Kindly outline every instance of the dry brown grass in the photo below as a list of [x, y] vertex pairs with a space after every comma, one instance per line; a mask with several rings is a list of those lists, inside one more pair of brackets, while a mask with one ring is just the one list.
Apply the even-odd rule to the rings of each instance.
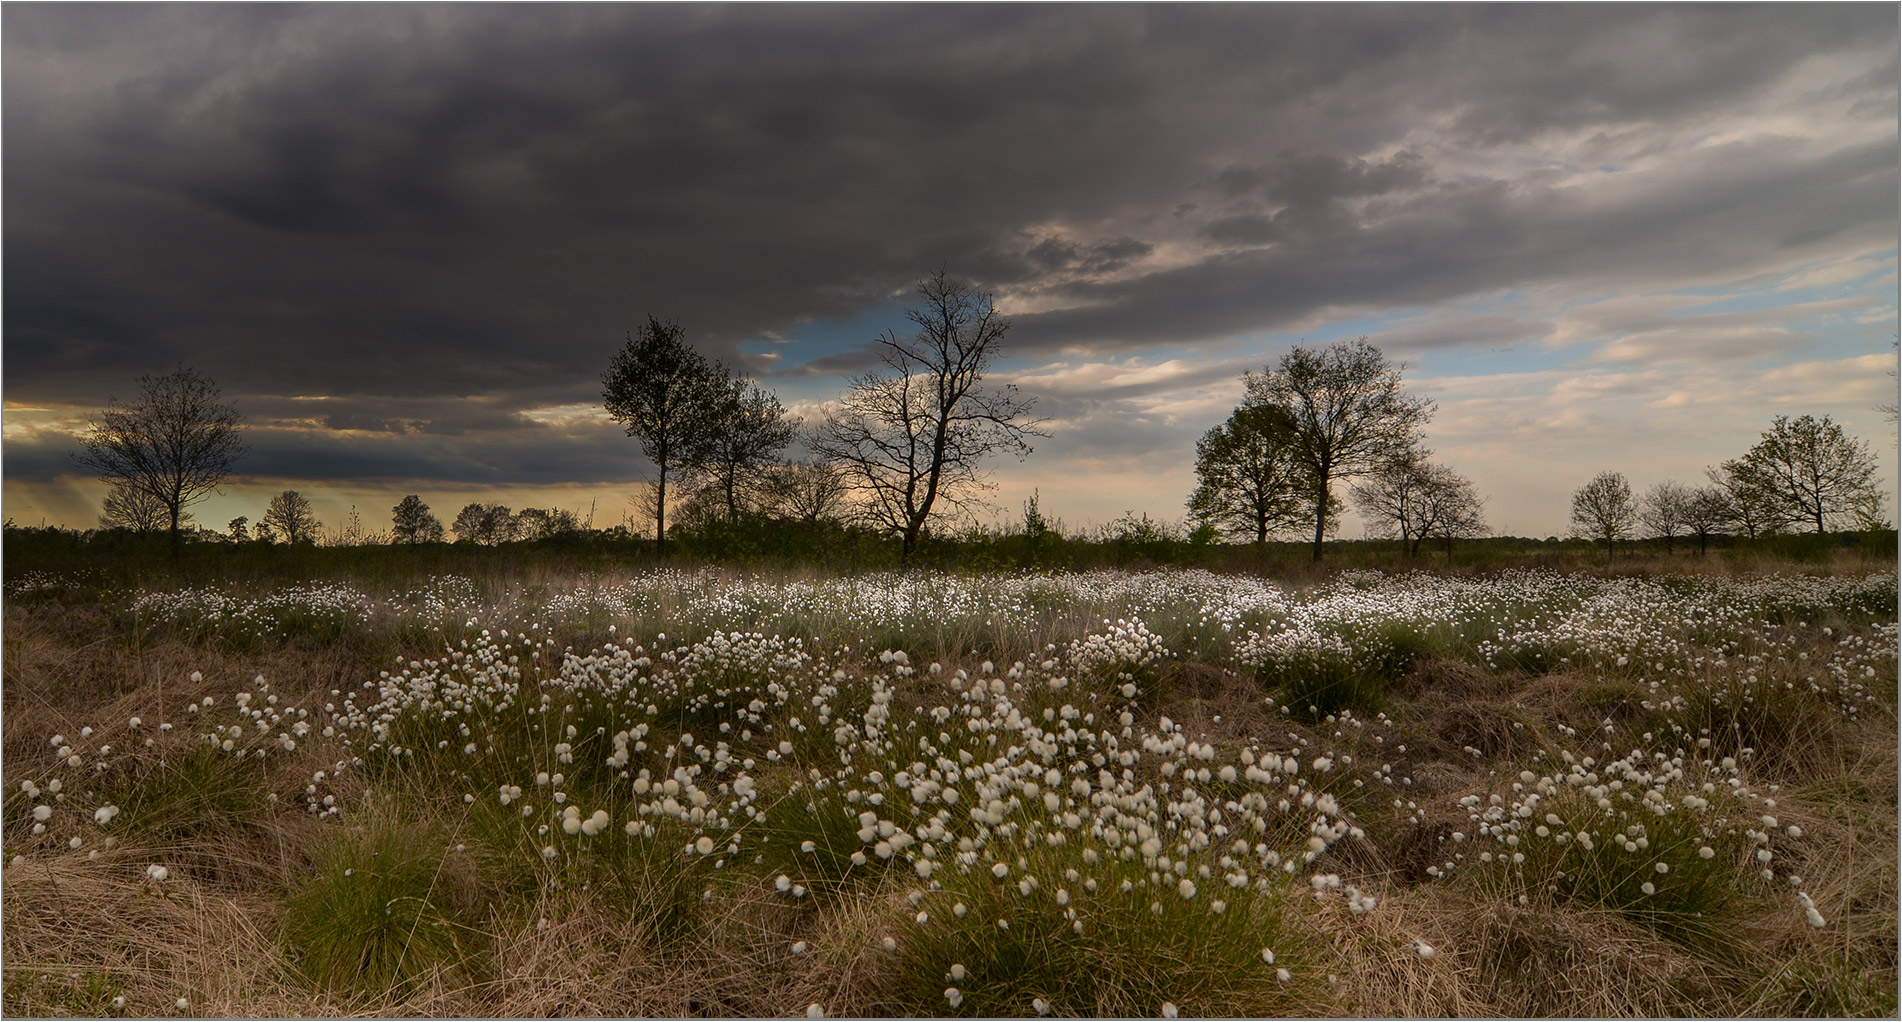
[[[1367, 841], [1338, 846], [1325, 865], [1381, 897], [1381, 908], [1361, 918], [1326, 908], [1300, 918], [1338, 982], [1314, 1010], [1349, 1016], [1736, 1016], [1893, 1011], [1897, 958], [1897, 746], [1893, 709], [1860, 721], [1803, 717], [1783, 756], [1753, 768], [1752, 786], [1775, 794], [1780, 825], [1800, 825], [1803, 838], [1778, 841], [1779, 869], [1799, 874], [1829, 926], [1805, 925], [1791, 886], [1765, 883], [1731, 925], [1735, 946], [1700, 950], [1669, 941], [1613, 912], [1584, 906], [1513, 904], [1471, 881], [1430, 881], [1425, 869], [1444, 860], [1443, 837], [1467, 822], [1459, 796], [1496, 791], [1561, 724], [1640, 723], [1638, 686], [1571, 673], [1495, 673], [1450, 660], [1425, 658], [1394, 686], [1385, 757], [1408, 779], [1392, 793], [1417, 802], [1421, 823], [1370, 809]], [[799, 1016], [814, 1002], [836, 1016], [890, 1014], [895, 958], [878, 941], [906, 935], [902, 889], [880, 885], [791, 905], [760, 885], [731, 881], [706, 908], [704, 937], [679, 946], [658, 945], [646, 919], [611, 887], [543, 893], [539, 901], [499, 903], [476, 924], [467, 967], [426, 978], [407, 991], [328, 996], [303, 979], [281, 932], [283, 905], [335, 828], [289, 805], [313, 771], [328, 767], [337, 750], [318, 742], [273, 762], [256, 782], [280, 799], [264, 824], [235, 833], [143, 842], [132, 832], [116, 847], [36, 855], [3, 871], [4, 1009], [9, 1015], [97, 1015], [113, 991], [125, 995], [128, 1013], [166, 1015], [182, 995], [194, 1014], [214, 1016]], [[10, 784], [49, 765], [48, 735], [133, 716], [180, 721], [176, 708], [205, 694], [225, 699], [259, 673], [288, 699], [357, 685], [381, 668], [360, 650], [278, 645], [236, 654], [169, 640], [133, 646], [108, 639], [104, 617], [84, 607], [7, 607], [4, 655], [4, 751]], [[1264, 703], [1254, 680], [1220, 666], [1182, 664], [1153, 709], [1220, 741], [1297, 735], [1321, 747], [1333, 728], [1282, 715]], [[940, 700], [946, 681], [920, 675], [901, 687], [901, 699]], [[464, 900], [483, 898], [488, 880], [476, 874], [446, 878]], [[1752, 573], [1764, 565], [1711, 557], [1706, 570]], [[363, 804], [363, 780], [352, 775], [337, 789], [350, 806]], [[148, 862], [169, 863], [176, 875], [156, 884], [143, 871]], [[945, 674], [976, 664], [946, 655]], [[534, 584], [565, 585], [567, 575], [529, 578]], [[1412, 951], [1417, 940], [1437, 949], [1430, 960]], [[166, 744], [129, 760], [156, 760]]]

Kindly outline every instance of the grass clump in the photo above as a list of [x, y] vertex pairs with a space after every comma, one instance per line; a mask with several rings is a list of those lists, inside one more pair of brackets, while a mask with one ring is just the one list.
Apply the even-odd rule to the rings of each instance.
[[905, 925], [887, 1011], [930, 1016], [1003, 1017], [1032, 1015], [1153, 1017], [1169, 1002], [1186, 1017], [1309, 1015], [1318, 1009], [1315, 956], [1288, 919], [1295, 900], [1288, 882], [1232, 889], [1215, 880], [1153, 874], [1141, 861], [1080, 856], [1070, 849], [1045, 848], [1020, 859], [1000, 877], [989, 868], [947, 875], [939, 890], [914, 893], [909, 907], [918, 913]]
[[477, 932], [459, 922], [447, 878], [446, 850], [438, 836], [426, 829], [378, 819], [359, 830], [341, 832], [317, 853], [316, 877], [292, 893], [283, 906], [284, 935], [299, 970], [315, 986], [346, 997], [375, 997], [391, 990], [407, 990], [426, 977], [465, 965], [465, 939]]

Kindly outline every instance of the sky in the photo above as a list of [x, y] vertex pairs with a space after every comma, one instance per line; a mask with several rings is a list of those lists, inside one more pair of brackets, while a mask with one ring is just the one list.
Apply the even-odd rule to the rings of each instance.
[[213, 377], [245, 418], [249, 452], [195, 517], [217, 528], [297, 488], [333, 529], [354, 509], [374, 529], [404, 494], [418, 493], [446, 523], [470, 500], [569, 509], [601, 526], [619, 522], [653, 468], [601, 406], [601, 373], [646, 315], [678, 321], [695, 347], [749, 373], [810, 424], [876, 361], [870, 343], [904, 319], [919, 280], [940, 268], [989, 292], [1012, 323], [990, 381], [1018, 385], [1050, 432], [1027, 458], [986, 463], [997, 519], [1015, 520], [1034, 491], [1044, 514], [1079, 532], [1130, 511], [1174, 521], [1194, 485], [1194, 442], [1240, 403], [1243, 372], [1268, 368], [1292, 346], [1364, 337], [1404, 366], [1407, 389], [1436, 403], [1425, 446], [1476, 485], [1498, 534], [1564, 535], [1571, 492], [1600, 471], [1622, 471], [1639, 490], [1743, 454], [1776, 415], [1828, 415], [1876, 454], [1895, 515], [1895, 429], [1875, 406], [1894, 401], [1898, 304], [1898, 14], [1895, 5], [991, 5], [11, 4], [0, 7], [0, 230], [3, 234], [3, 512], [20, 524], [95, 525], [105, 486], [71, 461], [90, 415], [138, 393], [137, 377], [189, 365]]

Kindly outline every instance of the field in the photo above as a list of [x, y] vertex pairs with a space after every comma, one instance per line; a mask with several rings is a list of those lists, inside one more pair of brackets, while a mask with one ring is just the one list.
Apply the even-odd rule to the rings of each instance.
[[1434, 1016], [1896, 1015], [1897, 1009], [1897, 583], [1893, 562], [1809, 575], [1802, 565], [1640, 577], [1512, 571], [1462, 577], [1353, 571], [1290, 582], [1197, 570], [1008, 574], [536, 570], [303, 581], [128, 585], [86, 572], [9, 574], [4, 624], [4, 1008], [7, 1015]]

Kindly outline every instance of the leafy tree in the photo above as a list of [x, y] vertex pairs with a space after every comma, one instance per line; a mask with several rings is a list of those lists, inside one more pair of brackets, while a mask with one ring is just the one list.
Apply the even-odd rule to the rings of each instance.
[[311, 502], [298, 491], [286, 490], [272, 498], [260, 523], [260, 532], [267, 530], [283, 536], [285, 543], [315, 542], [321, 523], [315, 518]]
[[432, 514], [428, 505], [424, 503], [418, 495], [406, 495], [392, 510], [392, 542], [403, 544], [434, 543], [443, 541], [445, 534], [443, 524]]
[[1693, 492], [1690, 488], [1675, 480], [1667, 480], [1654, 486], [1643, 495], [1638, 508], [1638, 519], [1651, 536], [1665, 539], [1667, 554], [1673, 550], [1675, 538], [1687, 530]]
[[227, 534], [232, 541], [241, 543], [248, 542], [251, 538], [248, 527], [249, 523], [248, 516], [237, 516], [228, 523]]
[[1434, 411], [1431, 402], [1404, 394], [1401, 389], [1401, 366], [1388, 362], [1381, 350], [1363, 340], [1337, 342], [1320, 349], [1295, 346], [1264, 374], [1246, 373], [1244, 379], [1250, 403], [1277, 405], [1287, 410], [1295, 421], [1294, 445], [1312, 485], [1309, 502], [1314, 530], [1313, 560], [1319, 562], [1329, 521], [1333, 481], [1363, 474], [1417, 441], [1421, 428]]
[[627, 435], [636, 438], [643, 453], [655, 464], [659, 476], [654, 501], [659, 555], [665, 556], [667, 480], [670, 472], [692, 468], [721, 427], [720, 413], [727, 390], [725, 372], [689, 346], [678, 323], [661, 321], [650, 315], [646, 324], [615, 354], [603, 379], [603, 404], [608, 413], [625, 427]]
[[1620, 472], [1602, 472], [1574, 493], [1571, 512], [1573, 535], [1594, 540], [1603, 539], [1607, 544], [1608, 562], [1614, 554], [1615, 542], [1630, 535], [1637, 521], [1637, 511], [1628, 481]]
[[1707, 467], [1706, 476], [1723, 496], [1727, 526], [1737, 529], [1750, 539], [1777, 533], [1788, 524], [1774, 495], [1766, 490], [1759, 481], [1742, 472], [1742, 461], [1732, 459], [1717, 467]]
[[[140, 533], [155, 532], [167, 527], [169, 520], [169, 509], [163, 501], [146, 491], [122, 483], [114, 485], [104, 499], [100, 523], [104, 528], [125, 529]], [[181, 515], [181, 524], [191, 517], [187, 511]]]
[[1740, 480], [1743, 487], [1759, 497], [1775, 520], [1813, 525], [1818, 534], [1847, 525], [1868, 527], [1881, 523], [1882, 495], [1875, 478], [1877, 465], [1865, 442], [1848, 437], [1841, 427], [1825, 416], [1820, 420], [1806, 414], [1794, 420], [1777, 415], [1770, 428], [1744, 457], [1724, 464], [1725, 473]]
[[516, 523], [510, 508], [497, 504], [470, 503], [461, 510], [451, 526], [459, 541], [490, 545], [495, 545], [513, 540], [515, 536]]
[[908, 318], [920, 329], [913, 338], [902, 340], [893, 331], [878, 339], [881, 360], [893, 376], [870, 372], [856, 379], [836, 410], [828, 410], [810, 445], [816, 454], [844, 470], [852, 488], [863, 497], [863, 513], [878, 526], [902, 537], [902, 559], [909, 559], [931, 515], [945, 507], [968, 511], [982, 482], [977, 466], [985, 458], [1004, 451], [1023, 457], [1031, 453], [1030, 437], [1047, 435], [1027, 415], [1034, 401], [1020, 396], [1013, 385], [988, 390], [981, 385], [1010, 322], [997, 312], [992, 297], [940, 271], [919, 283], [920, 306], [908, 310]]
[[715, 427], [704, 439], [704, 444], [690, 455], [695, 469], [707, 477], [709, 484], [717, 492], [729, 523], [738, 520], [749, 481], [760, 478], [762, 468], [773, 463], [798, 432], [798, 420], [788, 418], [776, 396], [738, 375], [720, 381]]
[[580, 531], [580, 522], [573, 512], [563, 509], [525, 508], [515, 514], [513, 522], [513, 534], [515, 538], [531, 541], [548, 539], [576, 533]]
[[1258, 546], [1265, 543], [1270, 534], [1294, 528], [1306, 521], [1310, 508], [1308, 502], [1315, 485], [1297, 449], [1296, 424], [1286, 408], [1271, 404], [1246, 404], [1236, 409], [1227, 421], [1209, 430], [1197, 443], [1196, 469], [1198, 485], [1186, 502], [1192, 519], [1252, 540]]
[[1700, 557], [1707, 552], [1708, 538], [1723, 529], [1735, 516], [1728, 497], [1720, 487], [1707, 486], [1692, 489], [1684, 507], [1684, 524], [1689, 533], [1698, 539]]
[[166, 507], [172, 550], [180, 548], [184, 509], [217, 489], [246, 448], [240, 436], [242, 418], [234, 407], [222, 403], [216, 382], [194, 369], [181, 366], [169, 374], [140, 376], [141, 397], [130, 406], [112, 399], [108, 408], [92, 419], [74, 460], [108, 482], [142, 492]]

